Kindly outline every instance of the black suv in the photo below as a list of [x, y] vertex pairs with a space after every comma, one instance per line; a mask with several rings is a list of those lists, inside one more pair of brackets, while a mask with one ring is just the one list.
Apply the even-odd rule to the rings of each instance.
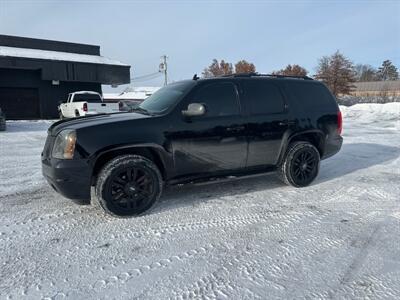
[[238, 176], [277, 170], [285, 183], [298, 187], [308, 186], [317, 176], [321, 159], [331, 156], [340, 150], [342, 143], [342, 117], [335, 99], [323, 83], [304, 77], [294, 77], [253, 74], [244, 74], [207, 79], [194, 79], [174, 83], [160, 89], [137, 107], [134, 112], [91, 116], [56, 122], [49, 128], [47, 140], [42, 155], [43, 174], [54, 189], [66, 197], [84, 202], [90, 202], [91, 186], [95, 186], [96, 197], [106, 212], [120, 216], [137, 215], [149, 209], [160, 196], [164, 185], [189, 182], [230, 175]]

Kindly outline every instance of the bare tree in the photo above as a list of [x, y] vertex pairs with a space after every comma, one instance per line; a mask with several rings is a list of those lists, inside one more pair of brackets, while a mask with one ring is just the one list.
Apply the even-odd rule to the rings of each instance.
[[371, 65], [365, 64], [357, 64], [355, 67], [355, 75], [356, 81], [364, 82], [369, 81], [373, 81], [378, 80], [377, 76], [377, 72], [375, 68], [374, 69]]
[[254, 73], [256, 72], [256, 68], [254, 64], [252, 63], [250, 63], [245, 60], [239, 60], [235, 65], [235, 73]]
[[217, 59], [213, 59], [211, 65], [204, 69], [202, 73], [203, 77], [207, 78], [212, 77], [224, 75], [228, 75], [233, 73], [233, 68], [231, 63], [226, 62], [223, 60], [220, 61], [220, 63]]
[[308, 73], [308, 71], [304, 68], [299, 65], [295, 64], [293, 65], [289, 64], [283, 69], [276, 71], [272, 72], [272, 74], [276, 75], [295, 76], [306, 76]]
[[315, 75], [316, 79], [323, 81], [328, 87], [331, 91], [336, 97], [340, 94], [349, 94], [353, 87], [354, 87], [353, 83], [355, 82], [355, 75], [353, 63], [337, 50], [332, 56], [326, 56], [321, 58], [317, 67], [317, 74]]

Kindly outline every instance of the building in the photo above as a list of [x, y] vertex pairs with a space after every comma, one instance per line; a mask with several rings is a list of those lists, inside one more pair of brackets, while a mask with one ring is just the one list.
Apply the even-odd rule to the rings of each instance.
[[141, 102], [143, 101], [157, 91], [161, 87], [130, 87], [123, 92], [121, 93], [104, 93], [103, 95], [104, 101], [111, 102], [117, 102], [123, 100], [137, 102]]
[[400, 96], [400, 80], [395, 81], [382, 81], [360, 82], [355, 82], [354, 87], [350, 94], [354, 96], [379, 96], [383, 97], [392, 96]]
[[20, 37], [0, 35], [0, 106], [5, 113], [8, 119], [24, 119], [57, 118], [58, 114], [57, 107], [61, 101], [65, 100], [68, 94], [75, 91], [84, 90], [95, 91], [101, 93], [101, 85], [117, 85], [130, 83], [130, 66], [117, 61], [101, 56], [99, 46]]

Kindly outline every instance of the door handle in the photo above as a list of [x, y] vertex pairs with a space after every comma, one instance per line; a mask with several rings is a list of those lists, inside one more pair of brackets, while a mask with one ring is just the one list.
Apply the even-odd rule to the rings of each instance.
[[237, 132], [241, 131], [245, 129], [245, 126], [237, 126], [233, 127], [228, 127], [226, 130], [229, 132]]
[[284, 121], [282, 121], [278, 123], [279, 126], [283, 126], [294, 125], [296, 124], [296, 121], [292, 121], [286, 120]]

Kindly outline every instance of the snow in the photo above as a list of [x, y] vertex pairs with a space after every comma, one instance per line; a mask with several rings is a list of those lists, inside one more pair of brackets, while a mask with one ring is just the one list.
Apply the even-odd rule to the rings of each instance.
[[43, 180], [40, 169], [40, 155], [49, 122], [7, 122], [8, 131], [0, 133], [0, 298], [46, 298], [50, 299], [117, 298], [168, 298], [241, 299], [245, 298], [278, 299], [318, 298], [355, 299], [400, 299], [400, 166], [399, 103], [383, 104], [362, 104], [342, 108], [344, 117], [344, 146], [339, 154], [321, 163], [321, 172], [315, 183], [306, 188], [298, 189], [284, 185], [272, 174], [209, 184], [179, 186], [168, 189], [152, 211], [140, 218], [120, 219], [107, 216], [96, 206], [79, 206], [57, 194]]
[[400, 102], [400, 95], [395, 96], [391, 95], [381, 96], [360, 96], [344, 95], [337, 98], [338, 103], [342, 105], [349, 106], [351, 106], [358, 103], [385, 103], [396, 102]]
[[0, 46], [0, 56], [18, 57], [25, 58], [30, 58], [61, 61], [66, 61], [88, 63], [101, 64], [112, 65], [129, 66], [116, 60], [113, 60], [102, 56], [82, 54], [54, 51], [44, 50], [25, 48], [9, 47], [5, 46]]
[[357, 119], [358, 123], [366, 124], [371, 123], [378, 120], [381, 125], [391, 126], [395, 129], [400, 129], [400, 103], [396, 102], [391, 103], [382, 104], [372, 103], [368, 103], [358, 104], [348, 107], [344, 106], [340, 106], [340, 108], [345, 117], [352, 119]]
[[147, 98], [161, 88], [159, 87], [137, 87], [135, 88], [129, 88], [129, 90], [118, 94], [119, 93], [105, 93], [103, 94], [103, 98], [107, 100], [143, 100]]

